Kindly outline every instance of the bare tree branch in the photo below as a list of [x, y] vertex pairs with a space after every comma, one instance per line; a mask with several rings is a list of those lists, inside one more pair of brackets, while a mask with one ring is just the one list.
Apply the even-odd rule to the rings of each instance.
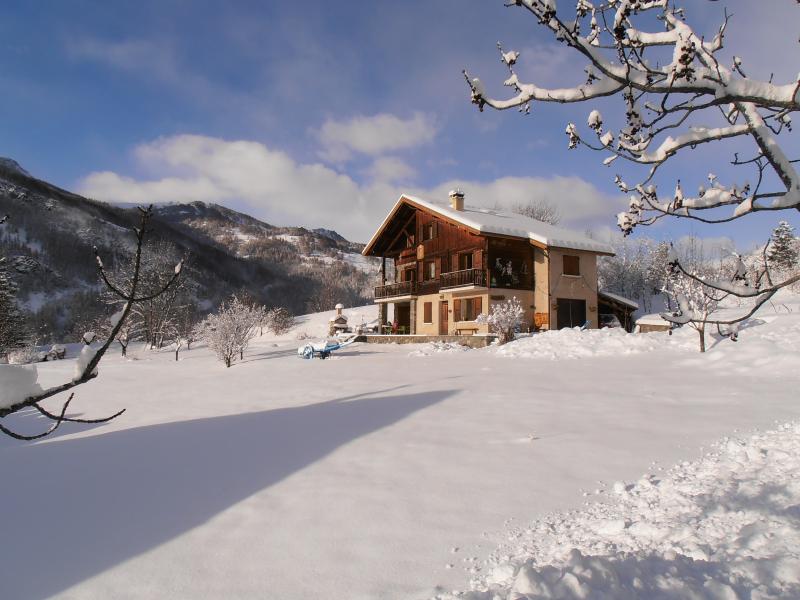
[[[500, 99], [489, 96], [481, 80], [464, 72], [473, 102], [482, 110], [487, 105], [500, 111], [515, 107], [527, 113], [535, 102], [581, 103], [601, 97], [614, 96], [624, 99], [627, 125], [616, 132], [604, 131], [601, 114], [593, 110], [588, 123], [601, 145], [592, 144], [584, 140], [573, 122], [566, 127], [570, 149], [581, 145], [609, 154], [606, 165], [618, 158], [651, 167], [646, 180], [634, 185], [620, 185], [621, 191], [638, 195], [628, 211], [618, 214], [618, 224], [626, 235], [638, 225], [650, 225], [666, 215], [709, 223], [731, 222], [755, 211], [800, 209], [800, 178], [792, 160], [785, 155], [775, 136], [791, 128], [791, 113], [800, 111], [800, 79], [780, 85], [747, 77], [740, 59], [735, 57], [732, 67], [724, 66], [718, 58], [730, 18], [728, 12], [713, 39], [706, 41], [685, 22], [683, 9], [675, 8], [672, 0], [618, 0], [614, 2], [579, 1], [574, 10], [549, 0], [506, 0], [505, 6], [522, 8], [562, 42], [589, 61], [587, 82], [573, 87], [550, 89], [521, 81], [515, 69], [521, 53], [498, 46], [502, 60], [510, 74], [504, 84], [515, 91], [511, 97]], [[758, 185], [752, 188], [745, 183], [723, 186], [713, 180], [711, 189], [701, 188], [697, 195], [660, 199], [650, 182], [661, 165], [683, 150], [745, 136], [753, 140], [762, 158], [758, 165]], [[688, 119], [710, 111], [721, 110], [726, 124], [720, 127], [690, 125]], [[672, 48], [671, 60], [659, 65], [647, 50]], [[776, 175], [780, 184], [769, 190], [762, 189], [765, 167]], [[638, 22], [649, 25], [660, 21], [666, 28], [662, 31], [651, 31], [635, 26]], [[725, 217], [700, 214], [730, 206], [734, 210]], [[644, 109], [656, 114], [646, 120]]]
[[[63, 406], [59, 415], [50, 412], [38, 404], [42, 401], [87, 382], [96, 377], [98, 364], [124, 325], [134, 304], [154, 298], [163, 293], [173, 285], [180, 275], [182, 266], [182, 261], [177, 264], [172, 275], [164, 286], [152, 294], [145, 296], [137, 296], [140, 278], [142, 251], [148, 222], [152, 215], [152, 205], [147, 208], [140, 208], [140, 225], [134, 228], [137, 241], [133, 262], [133, 271], [127, 293], [112, 284], [107, 276], [102, 260], [96, 254], [96, 259], [100, 276], [106, 285], [115, 293], [125, 300], [124, 306], [104, 343], [93, 353], [79, 374], [70, 381], [52, 387], [5, 407], [0, 407], [0, 419], [28, 407], [33, 407], [42, 415], [55, 422], [45, 433], [32, 436], [25, 436], [14, 432], [0, 424], [0, 431], [16, 439], [29, 440], [41, 438], [53, 432], [64, 421], [80, 423], [100, 423], [109, 421], [124, 413], [124, 409], [108, 417], [97, 419], [75, 419], [65, 417], [66, 410], [75, 394], [71, 394]], [[83, 352], [88, 352], [88, 345]]]

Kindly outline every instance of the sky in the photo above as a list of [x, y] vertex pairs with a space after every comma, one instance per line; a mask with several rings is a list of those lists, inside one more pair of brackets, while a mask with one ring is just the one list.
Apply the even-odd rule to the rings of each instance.
[[[514, 111], [481, 113], [470, 103], [462, 68], [484, 80], [492, 96], [503, 97], [506, 74], [495, 43], [521, 51], [519, 79], [549, 87], [582, 84], [584, 63], [519, 8], [504, 8], [502, 0], [373, 0], [281, 2], [158, 0], [91, 2], [11, 2], [0, 8], [0, 44], [4, 50], [0, 78], [0, 156], [12, 157], [35, 176], [79, 193], [110, 202], [217, 202], [275, 224], [333, 228], [354, 241], [366, 241], [403, 191], [445, 202], [449, 188], [459, 186], [466, 192], [468, 204], [490, 206], [546, 200], [558, 206], [565, 226], [608, 237], [617, 229], [615, 215], [628, 201], [612, 183], [618, 170], [631, 182], [642, 172], [603, 166], [601, 155], [587, 150], [568, 150], [564, 127], [571, 120], [583, 128], [593, 105], [535, 104], [529, 116]], [[725, 57], [741, 56], [747, 74], [788, 84], [800, 71], [800, 6], [793, 0], [722, 0], [715, 2], [687, 2], [689, 21], [700, 31], [713, 36], [726, 8], [732, 14]], [[800, 227], [796, 214], [769, 213], [715, 226], [670, 219], [635, 233], [661, 240], [694, 235], [746, 248], [765, 240], [781, 217]], [[753, 173], [730, 172], [730, 146], [688, 152], [662, 173], [658, 190], [670, 195], [679, 177], [686, 189], [696, 189], [710, 170], [731, 181], [753, 180]], [[609, 122], [620, 117], [620, 102], [600, 104]], [[786, 148], [800, 156], [797, 131], [781, 137]]]

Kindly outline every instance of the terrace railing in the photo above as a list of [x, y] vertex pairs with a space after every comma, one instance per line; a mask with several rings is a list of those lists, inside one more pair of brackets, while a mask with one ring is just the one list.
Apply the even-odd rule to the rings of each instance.
[[466, 269], [442, 274], [439, 279], [441, 288], [449, 288], [473, 285], [479, 287], [486, 287], [486, 274], [484, 270], [480, 269]]
[[412, 295], [417, 293], [417, 289], [416, 282], [412, 281], [407, 281], [403, 282], [398, 282], [375, 287], [375, 299], [383, 299], [398, 296]]
[[441, 274], [437, 279], [430, 280], [398, 282], [375, 287], [375, 299], [384, 299], [402, 296], [431, 294], [436, 293], [442, 289], [446, 289], [467, 286], [486, 287], [486, 273], [481, 269], [468, 269]]

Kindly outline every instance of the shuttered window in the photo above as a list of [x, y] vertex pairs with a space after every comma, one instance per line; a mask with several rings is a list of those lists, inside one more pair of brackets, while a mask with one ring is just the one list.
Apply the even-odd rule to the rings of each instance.
[[578, 256], [564, 255], [563, 258], [563, 275], [578, 276], [580, 275], [580, 260]]
[[458, 299], [454, 300], [454, 320], [459, 321], [474, 321], [482, 311], [482, 298], [480, 297], [474, 298]]
[[424, 323], [428, 324], [432, 323], [432, 302], [424, 302], [423, 307], [423, 315]]
[[431, 280], [435, 279], [436, 275], [435, 266], [435, 261], [426, 261], [424, 265], [424, 280]]
[[437, 231], [437, 226], [436, 222], [431, 222], [423, 225], [422, 230], [422, 240], [425, 241], [430, 240], [436, 237]]

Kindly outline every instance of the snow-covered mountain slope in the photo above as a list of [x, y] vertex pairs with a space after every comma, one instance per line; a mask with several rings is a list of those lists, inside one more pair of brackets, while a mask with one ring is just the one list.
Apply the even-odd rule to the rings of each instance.
[[[324, 361], [297, 359], [298, 336], [324, 337], [331, 312], [304, 316], [287, 336], [257, 338], [241, 362], [226, 370], [203, 345], [181, 353], [132, 350], [127, 361], [114, 354], [101, 363], [99, 378], [78, 389], [69, 413], [86, 418], [128, 409], [118, 420], [92, 427], [64, 424], [54, 437], [29, 445], [0, 437], [0, 510], [15, 517], [4, 523], [4, 539], [14, 541], [0, 565], [4, 596], [16, 598], [161, 598], [276, 598], [421, 599], [468, 588], [474, 577], [478, 599], [483, 583], [497, 586], [498, 598], [525, 598], [526, 591], [510, 592], [524, 566], [528, 583], [561, 576], [565, 597], [652, 599], [659, 580], [667, 586], [662, 597], [695, 598], [796, 598], [797, 522], [795, 428], [748, 439], [749, 433], [799, 419], [800, 301], [785, 296], [740, 332], [738, 343], [714, 336], [705, 355], [697, 352], [695, 332], [642, 334], [554, 333], [512, 343], [526, 352], [492, 349], [435, 351], [429, 346], [353, 344]], [[48, 385], [72, 376], [74, 360], [39, 364], [39, 382]], [[29, 433], [43, 426], [35, 414], [20, 414], [7, 423]], [[353, 323], [376, 318], [375, 305], [345, 310]], [[716, 447], [707, 459], [702, 449], [739, 430], [743, 441]], [[624, 354], [625, 340], [634, 348], [646, 342], [646, 351]], [[760, 577], [773, 579], [756, 591]], [[531, 351], [540, 343], [549, 353]]]
[[362, 244], [350, 242], [334, 231], [325, 229], [308, 230], [300, 227], [278, 227], [270, 225], [243, 213], [218, 205], [199, 202], [184, 204], [175, 204], [160, 206], [156, 209], [160, 218], [175, 226], [184, 228], [199, 236], [204, 236], [242, 258], [269, 258], [273, 260], [286, 261], [288, 256], [301, 263], [312, 264], [317, 261], [327, 264], [347, 264], [371, 276], [377, 276], [379, 265], [377, 260], [361, 256]]
[[[278, 228], [241, 213], [213, 204], [194, 203], [159, 206], [151, 223], [151, 239], [163, 239], [173, 244], [175, 256], [189, 256], [185, 276], [189, 278], [198, 300], [203, 306], [213, 306], [231, 293], [244, 290], [259, 301], [272, 306], [282, 305], [297, 313], [307, 312], [309, 303], [321, 297], [320, 290], [334, 286], [333, 292], [327, 295], [348, 303], [358, 303], [374, 283], [377, 264], [366, 260], [358, 254], [362, 246], [340, 238], [335, 232], [313, 232], [300, 228]], [[19, 271], [20, 301], [24, 309], [37, 313], [31, 320], [40, 340], [47, 340], [51, 335], [60, 340], [71, 331], [75, 322], [88, 319], [103, 308], [98, 301], [98, 283], [93, 253], [96, 246], [108, 267], [125, 258], [132, 250], [131, 226], [139, 219], [136, 208], [115, 206], [81, 197], [30, 176], [11, 159], [0, 161], [0, 215], [10, 214], [10, 218], [0, 229], [0, 255], [8, 256]]]

